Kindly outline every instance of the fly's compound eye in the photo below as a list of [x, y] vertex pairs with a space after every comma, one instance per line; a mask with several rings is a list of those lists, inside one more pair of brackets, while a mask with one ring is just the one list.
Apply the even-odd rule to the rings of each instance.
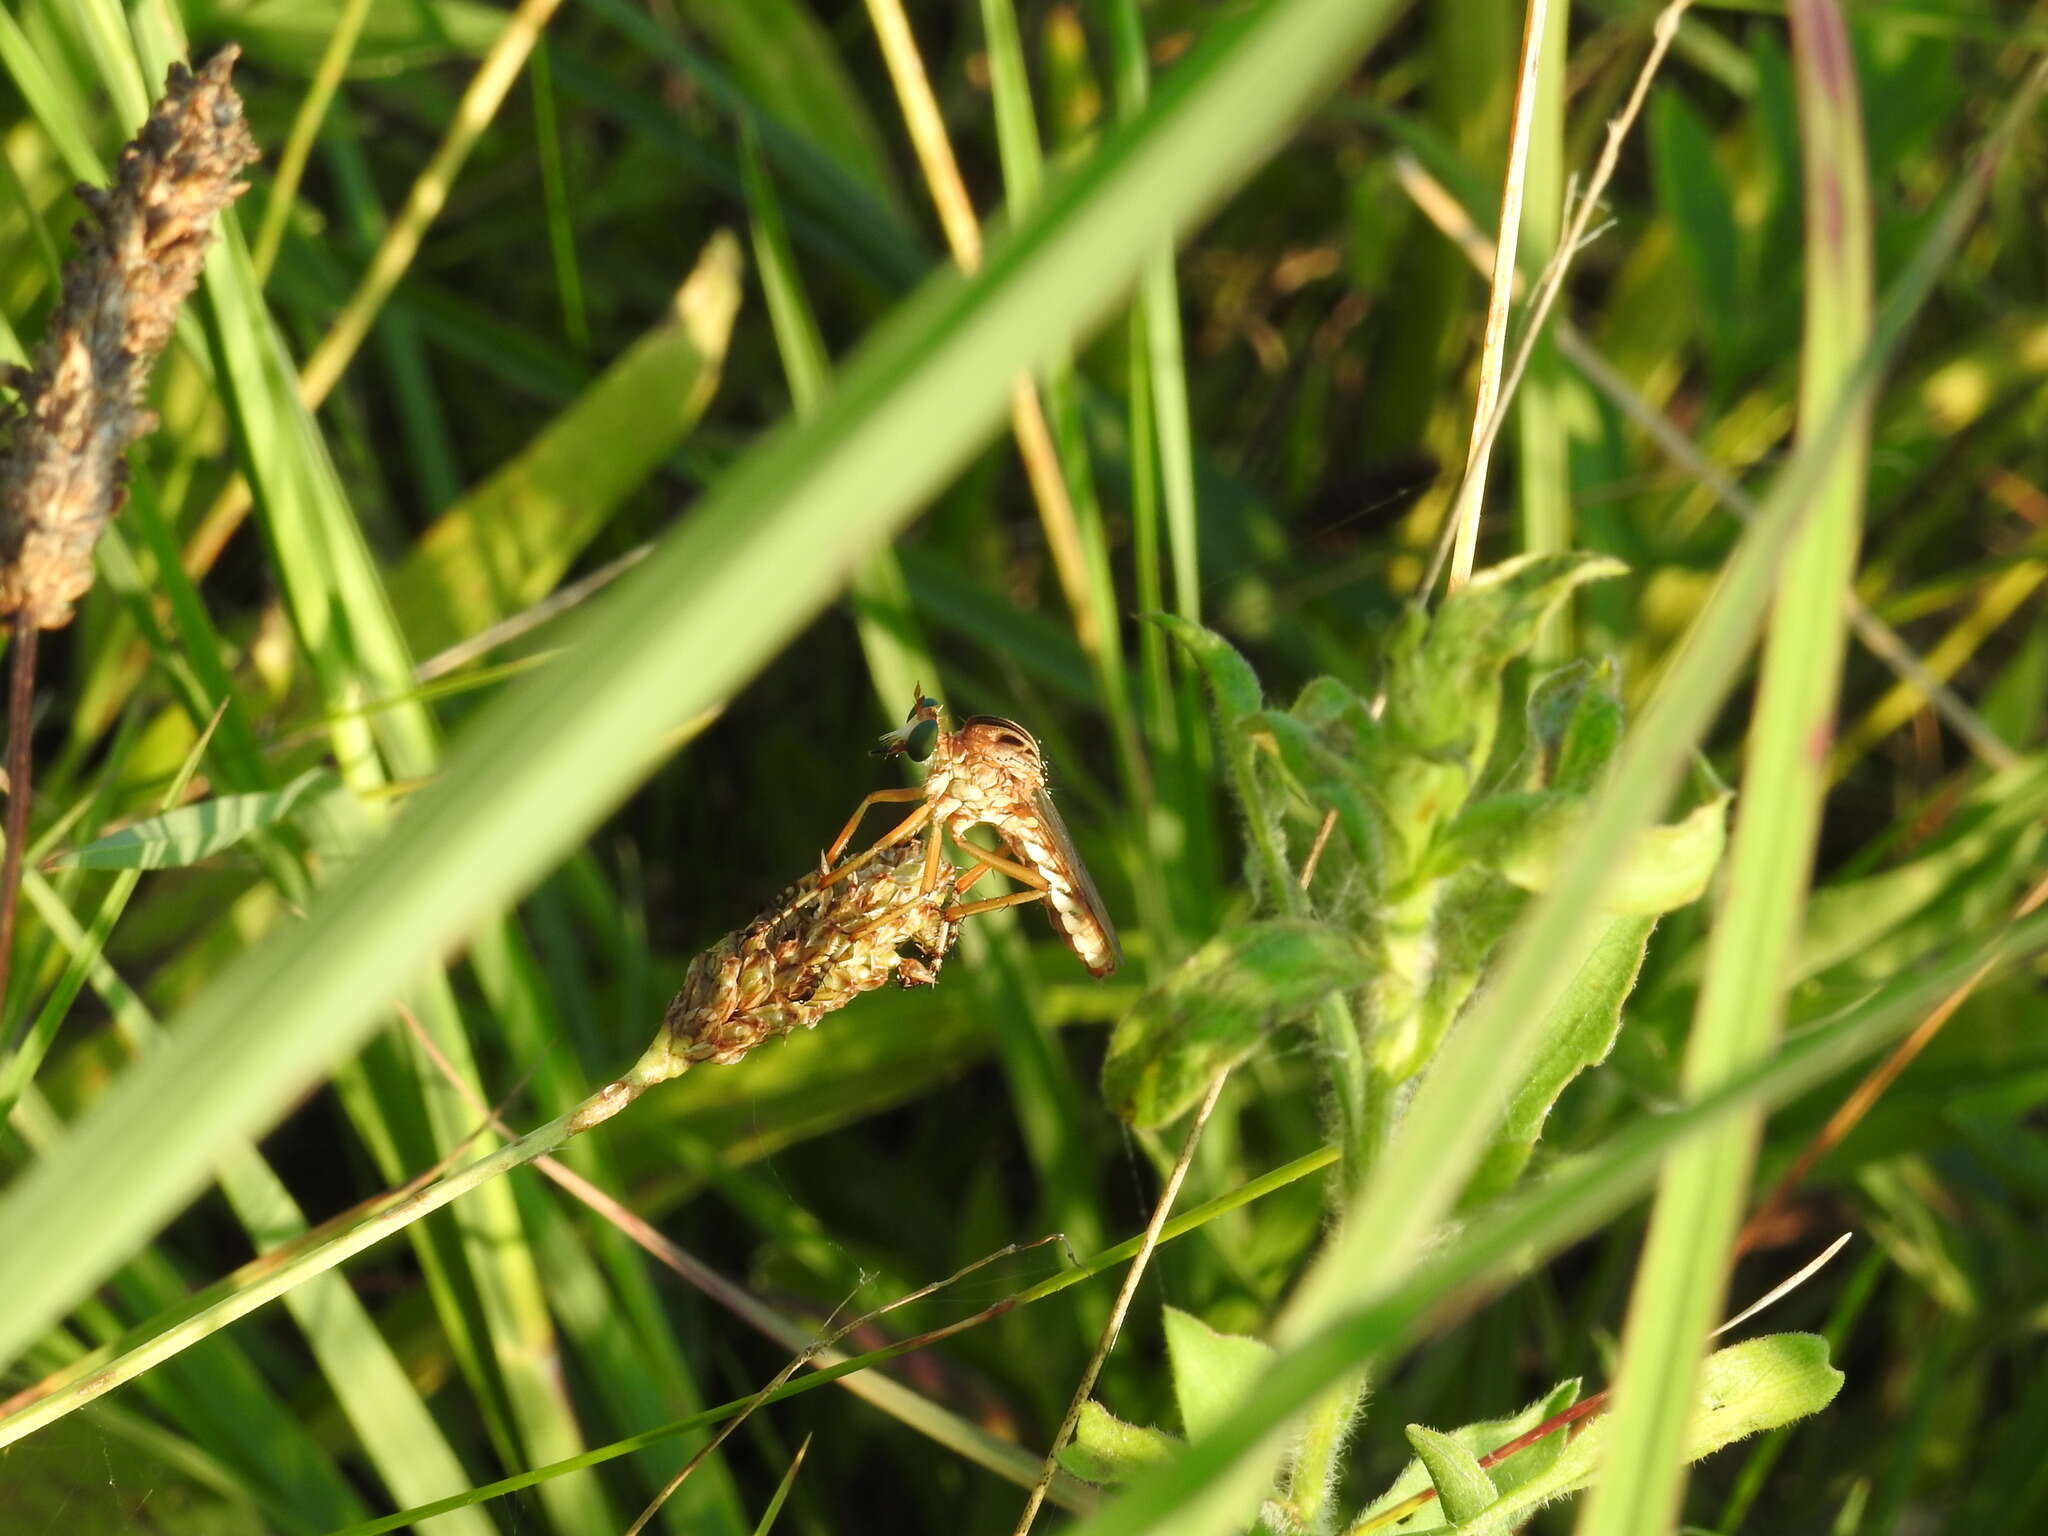
[[934, 751], [939, 733], [939, 724], [936, 718], [928, 717], [917, 722], [908, 732], [905, 744], [905, 754], [914, 761], [923, 762], [930, 758]]

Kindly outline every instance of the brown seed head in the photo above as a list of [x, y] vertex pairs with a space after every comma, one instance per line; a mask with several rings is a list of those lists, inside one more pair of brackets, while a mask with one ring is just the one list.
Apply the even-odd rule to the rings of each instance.
[[215, 216], [247, 188], [238, 176], [258, 155], [228, 78], [239, 49], [224, 48], [197, 74], [174, 64], [163, 95], [137, 137], [122, 151], [113, 187], [78, 189], [88, 215], [76, 229], [82, 248], [65, 269], [61, 297], [32, 368], [7, 379], [21, 398], [0, 424], [0, 614], [20, 613], [38, 628], [62, 627], [91, 583], [91, 558], [98, 536], [125, 496], [124, 450], [156, 424], [142, 403], [151, 369], [170, 336], [179, 308], [196, 283]]
[[700, 1062], [730, 1064], [768, 1040], [817, 1025], [820, 1019], [894, 977], [904, 986], [932, 985], [958, 926], [942, 916], [951, 893], [948, 881], [921, 895], [922, 851], [915, 841], [893, 847], [819, 894], [817, 874], [804, 877], [748, 926], [731, 933], [693, 961], [664, 1019], [661, 1035], [636, 1072], [654, 1081]]

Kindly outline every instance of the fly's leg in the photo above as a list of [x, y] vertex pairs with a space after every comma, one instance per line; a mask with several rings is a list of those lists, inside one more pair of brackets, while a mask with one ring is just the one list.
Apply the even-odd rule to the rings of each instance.
[[[871, 806], [882, 803], [909, 803], [922, 799], [923, 789], [914, 786], [874, 791], [867, 795], [858, 805], [823, 857], [827, 868], [838, 859]], [[885, 846], [886, 842], [875, 846]]]
[[978, 847], [971, 847], [970, 851], [978, 862], [954, 882], [954, 897], [963, 895], [984, 876], [993, 870], [1004, 873], [1026, 885], [1026, 889], [964, 905], [952, 905], [942, 910], [941, 915], [946, 922], [957, 922], [968, 916], [1043, 899], [1047, 893], [1047, 883], [1031, 871]]
[[949, 922], [956, 922], [970, 916], [1007, 907], [1045, 899], [1047, 892], [1042, 889], [1026, 889], [968, 904], [944, 909], [941, 916]]
[[1029, 867], [975, 845], [969, 850], [974, 858], [986, 869], [992, 869], [1041, 894], [1047, 891], [1050, 883], [1045, 877]]
[[816, 888], [821, 891], [862, 866], [881, 851], [902, 841], [924, 827], [931, 817], [932, 809], [929, 803], [921, 804], [879, 840], [859, 854], [834, 868], [830, 866], [843, 850], [870, 805], [878, 803], [903, 803], [923, 798], [921, 789], [905, 788], [873, 792], [863, 800], [852, 818], [823, 856], [824, 870]]

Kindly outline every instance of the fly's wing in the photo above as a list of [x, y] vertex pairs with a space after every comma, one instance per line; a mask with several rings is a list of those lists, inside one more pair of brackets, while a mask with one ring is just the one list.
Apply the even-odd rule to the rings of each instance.
[[1048, 792], [1042, 788], [1035, 794], [1032, 807], [1073, 901], [1072, 906], [1048, 898], [1047, 910], [1060, 934], [1084, 965], [1098, 978], [1109, 975], [1120, 966], [1122, 955], [1115, 928], [1090, 874]]

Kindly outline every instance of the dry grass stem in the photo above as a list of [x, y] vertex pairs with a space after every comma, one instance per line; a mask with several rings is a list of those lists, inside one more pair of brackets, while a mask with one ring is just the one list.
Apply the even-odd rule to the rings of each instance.
[[1488, 429], [1496, 413], [1516, 267], [1516, 259], [1526, 184], [1526, 168], [1548, 5], [1546, 0], [1528, 0], [1514, 105], [1512, 130], [1502, 195], [1499, 230], [1482, 351], [1473, 425], [1465, 473], [1451, 516], [1454, 543], [1448, 585], [1453, 591], [1471, 576], [1475, 557], [1481, 506], [1495, 432]]
[[1050, 1447], [1015, 1529], [1014, 1536], [1027, 1536], [1058, 1472], [1059, 1455], [1069, 1441], [1116, 1340], [1183, 1183], [1204, 1130], [1231, 1072], [1228, 1067], [1215, 1073], [1194, 1116], [1183, 1145], [1145, 1229], [1139, 1249], [1131, 1261], [1097, 1345], [1070, 1400], [1070, 1404]]
[[[1432, 588], [1445, 554], [1455, 542], [1459, 552], [1452, 556], [1452, 586], [1459, 584], [1461, 564], [1468, 573], [1472, 554], [1467, 544], [1476, 543], [1479, 494], [1483, 491], [1484, 469], [1535, 345], [1576, 254], [1588, 240], [1591, 217], [1617, 167], [1620, 149], [1631, 129], [1691, 0], [1672, 0], [1654, 21], [1652, 44], [1622, 110], [1609, 123], [1603, 149], [1588, 180], [1572, 204], [1567, 225], [1552, 256], [1531, 291], [1531, 300], [1515, 355], [1494, 400], [1487, 402], [1483, 377], [1481, 407], [1475, 414], [1475, 436], [1464, 481], [1423, 590]], [[1505, 271], [1511, 286], [1514, 262], [1511, 246], [1494, 260], [1496, 303], [1505, 303], [1501, 274]], [[1513, 174], [1507, 184], [1519, 194]], [[1503, 230], [1518, 228], [1504, 222]], [[1518, 101], [1518, 124], [1523, 109]]]
[[137, 137], [122, 152], [114, 186], [78, 189], [89, 216], [77, 227], [82, 249], [65, 270], [61, 297], [33, 367], [10, 374], [20, 402], [0, 424], [0, 614], [17, 615], [40, 630], [64, 626], [92, 582], [92, 554], [100, 533], [125, 498], [125, 449], [156, 424], [143, 402], [149, 374], [167, 342], [180, 307], [197, 282], [215, 216], [246, 189], [239, 176], [258, 154], [228, 79], [239, 50], [229, 46], [197, 73], [173, 65], [164, 95]]
[[[916, 155], [956, 266], [969, 273], [979, 269], [983, 251], [981, 230], [901, 0], [868, 0], [868, 8]], [[1090, 657], [1099, 655], [1103, 641], [1089, 593], [1086, 557], [1075, 513], [1035, 382], [1027, 374], [1013, 382], [1012, 426], [1060, 585], [1068, 603], [1078, 642]]]

